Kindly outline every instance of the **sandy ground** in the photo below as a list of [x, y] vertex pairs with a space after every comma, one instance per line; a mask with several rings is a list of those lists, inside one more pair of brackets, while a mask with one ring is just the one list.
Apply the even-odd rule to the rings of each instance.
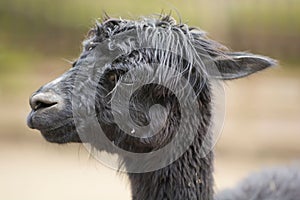
[[[29, 110], [28, 103], [28, 94], [50, 78], [41, 77], [40, 79], [30, 82], [19, 80], [19, 84], [24, 84], [26, 89], [19, 91], [17, 98], [13, 92], [5, 94], [6, 90], [0, 87], [0, 107], [1, 111], [0, 120], [0, 199], [7, 200], [29, 200], [71, 199], [75, 200], [90, 199], [130, 199], [130, 187], [125, 175], [117, 175], [115, 171], [106, 167], [89, 157], [84, 147], [76, 144], [68, 145], [59, 145], [46, 143], [37, 131], [29, 130], [25, 124], [25, 119]], [[216, 159], [215, 168], [216, 190], [234, 186], [238, 181], [252, 172], [266, 167], [289, 164], [300, 159], [300, 71], [287, 72], [280, 69], [270, 70], [249, 78], [225, 84], [226, 96], [226, 119], [221, 137], [216, 146]]]

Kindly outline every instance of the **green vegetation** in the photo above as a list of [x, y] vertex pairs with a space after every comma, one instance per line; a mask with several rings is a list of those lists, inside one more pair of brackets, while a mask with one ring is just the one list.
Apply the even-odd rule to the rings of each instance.
[[167, 13], [171, 10], [174, 17], [178, 19], [177, 10], [180, 14], [183, 21], [208, 31], [212, 37], [223, 42], [234, 49], [241, 50], [247, 50], [272, 56], [289, 63], [300, 61], [299, 53], [300, 49], [300, 0], [266, 0], [262, 1], [242, 0], [215, 1], [203, 0], [191, 0], [187, 1], [179, 0], [163, 0], [143, 1], [133, 0], [121, 1], [113, 0], [109, 1], [99, 0], [10, 0], [1, 0], [0, 5], [0, 22], [1, 26], [0, 37], [0, 70], [1, 74], [11, 71], [20, 71], [35, 68], [30, 62], [39, 58], [47, 59], [56, 58], [72, 58], [77, 56], [80, 50], [80, 42], [89, 28], [97, 18], [102, 16], [104, 11], [115, 17], [134, 18], [141, 15], [148, 15], [163, 12]]

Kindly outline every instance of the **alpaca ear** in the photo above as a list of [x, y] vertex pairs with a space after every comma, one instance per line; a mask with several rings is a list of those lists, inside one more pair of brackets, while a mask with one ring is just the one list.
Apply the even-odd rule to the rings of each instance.
[[219, 79], [226, 80], [230, 80], [244, 77], [272, 66], [276, 65], [277, 63], [276, 61], [270, 58], [258, 55], [256, 55], [248, 53], [238, 52], [233, 52], [235, 53], [230, 53], [226, 54], [226, 57], [218, 58], [218, 56], [215, 60], [215, 64], [218, 70], [218, 72], [209, 72], [212, 77]]

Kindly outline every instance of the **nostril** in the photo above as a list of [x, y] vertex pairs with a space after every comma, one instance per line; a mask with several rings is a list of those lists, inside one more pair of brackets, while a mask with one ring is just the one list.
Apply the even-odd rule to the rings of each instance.
[[49, 103], [48, 102], [46, 103], [47, 102], [37, 101], [34, 106], [33, 109], [34, 110], [36, 111], [37, 110], [45, 108], [50, 107], [57, 104], [57, 102]]
[[31, 108], [35, 111], [47, 108], [54, 106], [60, 102], [61, 100], [61, 99], [58, 95], [50, 93], [40, 93], [33, 95], [30, 99], [30, 104]]

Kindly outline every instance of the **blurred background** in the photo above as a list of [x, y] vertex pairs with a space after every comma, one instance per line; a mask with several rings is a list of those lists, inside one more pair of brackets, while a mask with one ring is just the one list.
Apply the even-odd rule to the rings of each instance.
[[104, 11], [114, 17], [131, 18], [172, 11], [174, 17], [178, 19], [179, 12], [183, 22], [200, 27], [208, 32], [210, 37], [237, 51], [247, 51], [272, 57], [280, 60], [280, 66], [248, 78], [226, 83], [226, 117], [222, 135], [216, 146], [216, 162], [215, 167], [216, 191], [232, 186], [250, 173], [266, 167], [290, 164], [300, 159], [300, 1], [296, 0], [186, 0], [157, 0], [147, 1], [129, 0], [125, 1], [83, 0], [0, 0], [0, 153], [0, 199], [10, 200], [21, 199], [39, 200], [44, 199], [130, 199], [130, 188], [125, 175], [118, 175], [112, 170], [90, 158], [84, 147], [77, 144], [59, 145], [46, 143], [37, 131], [26, 128], [26, 117], [29, 112], [28, 96], [42, 85], [60, 75], [70, 67], [69, 61], [75, 59], [81, 51], [81, 41], [96, 19], [102, 16]]

